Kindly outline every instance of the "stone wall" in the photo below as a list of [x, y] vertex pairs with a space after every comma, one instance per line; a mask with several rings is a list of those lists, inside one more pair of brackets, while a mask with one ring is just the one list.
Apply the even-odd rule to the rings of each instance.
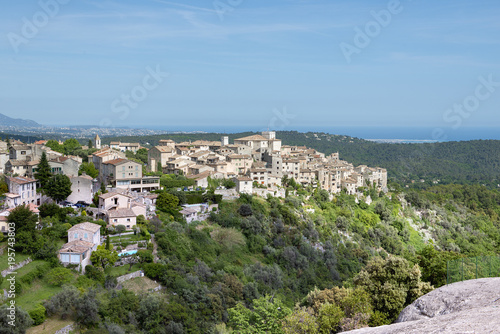
[[7, 269], [1, 272], [1, 275], [4, 277], [8, 275], [9, 273], [13, 272], [27, 264], [31, 262], [32, 261], [31, 258], [27, 258], [27, 259], [13, 266], [13, 269]]
[[55, 334], [69, 334], [72, 330], [73, 332], [74, 327], [73, 325], [69, 325], [55, 332]]
[[144, 275], [142, 271], [140, 270], [132, 273], [117, 277], [117, 282], [120, 283], [129, 280], [133, 278], [140, 277]]

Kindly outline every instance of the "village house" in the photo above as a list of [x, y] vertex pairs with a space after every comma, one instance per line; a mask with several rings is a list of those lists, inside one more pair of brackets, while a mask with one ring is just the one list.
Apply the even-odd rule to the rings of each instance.
[[[57, 174], [61, 174], [69, 176], [77, 176], [81, 163], [81, 159], [74, 157], [66, 156], [62, 156], [49, 160], [48, 162], [51, 168], [52, 174], [56, 175]], [[34, 173], [37, 171], [33, 171]]]
[[232, 172], [236, 174], [243, 175], [247, 173], [247, 172], [251, 167], [253, 162], [253, 158], [251, 156], [247, 155], [243, 155], [231, 154], [226, 157], [226, 161], [228, 165], [228, 171]]
[[[139, 215], [134, 212], [132, 205], [133, 196], [127, 194], [118, 192], [109, 192], [104, 194], [99, 195], [99, 207], [100, 213], [105, 215], [107, 224], [112, 226], [123, 225], [128, 229], [133, 229], [136, 225], [136, 217]], [[143, 213], [141, 210], [140, 214], [145, 214], [145, 208]]]
[[[153, 172], [160, 171], [165, 167], [166, 167], [167, 163], [173, 156], [177, 154], [175, 148], [169, 145], [160, 145], [152, 148], [148, 151], [148, 164], [149, 170]], [[176, 143], [172, 141], [174, 144]], [[159, 141], [162, 142], [162, 140]]]
[[208, 186], [208, 177], [210, 177], [211, 173], [212, 172], [206, 171], [208, 172], [199, 173], [201, 174], [191, 175], [187, 176], [188, 179], [192, 179], [195, 180], [195, 187], [198, 188], [207, 188]]
[[244, 176], [241, 177], [237, 177], [233, 179], [236, 185], [236, 190], [239, 194], [240, 193], [252, 194], [253, 190], [253, 181], [250, 177]]
[[101, 171], [102, 170], [101, 180], [106, 184], [115, 188], [126, 189], [139, 192], [157, 190], [160, 186], [158, 176], [152, 176], [142, 177], [142, 164], [127, 159], [119, 158], [118, 159], [110, 160], [102, 163]]
[[129, 143], [115, 142], [111, 142], [109, 146], [111, 148], [120, 151], [124, 152], [129, 151], [133, 152], [135, 154], [141, 147], [139, 143]]
[[94, 185], [95, 183], [91, 176], [84, 174], [80, 176], [69, 176], [70, 180], [72, 184], [71, 188], [72, 192], [71, 193], [66, 200], [71, 203], [83, 202], [90, 205], [92, 201], [94, 193]]
[[84, 272], [87, 265], [91, 264], [90, 258], [92, 251], [95, 251], [100, 243], [100, 225], [92, 223], [86, 222], [84, 223], [76, 224], [68, 230], [68, 243], [64, 244], [59, 251], [59, 259], [63, 265], [75, 264], [78, 265], [77, 270]]
[[40, 205], [40, 197], [37, 193], [36, 188], [37, 180], [26, 177], [19, 176], [15, 177], [5, 176], [5, 180], [9, 189], [9, 193], [5, 194], [6, 198], [6, 203], [9, 208], [13, 208], [22, 205], [30, 205], [28, 204]]

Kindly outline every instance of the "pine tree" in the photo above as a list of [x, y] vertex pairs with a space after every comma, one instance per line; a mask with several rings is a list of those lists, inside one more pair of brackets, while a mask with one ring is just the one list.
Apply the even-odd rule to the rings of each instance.
[[47, 184], [51, 177], [53, 176], [51, 172], [51, 168], [48, 162], [47, 157], [45, 152], [43, 152], [35, 174], [35, 178], [39, 181], [40, 185], [42, 191], [45, 192]]
[[93, 148], [93, 145], [92, 140], [89, 139], [88, 143], [88, 147], [89, 149]]

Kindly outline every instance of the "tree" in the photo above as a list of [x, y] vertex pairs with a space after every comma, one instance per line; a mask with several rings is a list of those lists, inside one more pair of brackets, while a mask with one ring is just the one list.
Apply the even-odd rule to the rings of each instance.
[[137, 254], [139, 262], [142, 264], [145, 263], [149, 263], [153, 262], [154, 258], [152, 252], [148, 250], [138, 250]]
[[111, 250], [110, 239], [109, 234], [106, 238], [106, 244], [105, 249], [110, 250]]
[[433, 246], [429, 245], [418, 252], [418, 263], [422, 271], [422, 280], [429, 282], [435, 287], [440, 287], [446, 284], [447, 274], [447, 262], [459, 258], [460, 254], [448, 251], [437, 251]]
[[73, 274], [70, 269], [69, 269], [62, 267], [58, 267], [53, 269], [47, 273], [47, 281], [51, 284], [57, 286], [61, 286], [65, 284], [70, 283], [73, 279]]
[[34, 233], [36, 226], [38, 222], [38, 216], [30, 210], [27, 205], [20, 205], [12, 210], [6, 220], [10, 223], [14, 223], [16, 227], [16, 233], [24, 231], [31, 233]]
[[93, 178], [97, 178], [99, 174], [98, 170], [97, 170], [92, 162], [83, 162], [80, 166], [78, 173], [78, 175], [82, 175], [84, 173], [89, 176]]
[[33, 321], [29, 315], [26, 311], [19, 307], [14, 306], [15, 310], [15, 315], [12, 315], [12, 311], [6, 308], [11, 305], [7, 303], [5, 306], [0, 306], [0, 333], [17, 334], [24, 334], [28, 328], [32, 326]]
[[51, 171], [51, 168], [48, 162], [47, 157], [45, 152], [43, 152], [35, 174], [34, 173], [35, 178], [39, 181], [42, 192], [44, 192], [49, 181], [53, 175]]
[[63, 320], [73, 315], [74, 311], [75, 303], [78, 299], [80, 294], [79, 290], [73, 286], [65, 285], [61, 291], [55, 295], [49, 300], [44, 303], [47, 313], [49, 317], [57, 313]]
[[81, 149], [81, 146], [77, 139], [71, 138], [65, 141], [63, 145], [64, 149], [64, 153], [67, 155], [74, 155], [77, 150]]
[[118, 259], [118, 253], [115, 251], [106, 250], [105, 245], [101, 245], [99, 246], [98, 246], [96, 251], [92, 252], [91, 258], [91, 262], [96, 266], [100, 268], [104, 269], [109, 266], [113, 266], [114, 264]]
[[9, 191], [8, 186], [4, 180], [2, 178], [0, 181], [0, 196], [2, 196]]
[[91, 139], [89, 139], [88, 144], [89, 145], [87, 145], [89, 149], [93, 148], [93, 143]]
[[320, 329], [321, 333], [325, 333], [328, 334], [332, 332], [336, 332], [340, 326], [341, 321], [344, 316], [344, 312], [342, 310], [339, 306], [335, 304], [331, 304], [327, 302], [327, 303], [323, 304], [319, 310], [318, 320], [320, 324]]
[[253, 311], [246, 308], [239, 302], [234, 308], [228, 309], [230, 323], [235, 330], [239, 333], [281, 333], [281, 323], [283, 319], [289, 315], [292, 311], [282, 303], [280, 299], [276, 297], [266, 296], [253, 301]]
[[61, 174], [59, 174], [52, 177], [48, 182], [46, 186], [46, 194], [54, 200], [58, 202], [65, 200], [72, 192], [71, 188], [72, 184], [68, 176]]
[[159, 209], [163, 211], [169, 211], [174, 210], [178, 207], [179, 203], [179, 199], [175, 196], [171, 194], [165, 192], [161, 192], [158, 197], [156, 204], [158, 208]]
[[116, 232], [120, 233], [119, 234], [120, 240], [120, 244], [121, 242], [121, 233], [122, 233], [126, 230], [126, 226], [121, 224], [120, 224], [116, 226]]
[[285, 334], [314, 334], [318, 333], [318, 325], [314, 316], [311, 311], [305, 308], [299, 308], [285, 318], [282, 323], [282, 329]]
[[43, 203], [43, 204], [39, 206], [40, 215], [42, 218], [49, 217], [58, 216], [60, 213], [65, 216], [65, 212], [60, 212], [63, 211], [57, 204], [53, 203]]
[[97, 297], [96, 291], [93, 289], [89, 289], [75, 304], [77, 322], [81, 325], [88, 327], [93, 327], [98, 323], [100, 319], [98, 311], [99, 311], [99, 305], [100, 303]]
[[50, 148], [55, 151], [60, 153], [64, 153], [64, 149], [63, 145], [59, 144], [59, 142], [55, 140], [48, 140], [45, 146]]
[[411, 266], [407, 260], [396, 256], [391, 256], [385, 260], [381, 258], [377, 257], [371, 260], [367, 265], [354, 279], [354, 283], [358, 286], [363, 287], [370, 295], [375, 310], [384, 313], [389, 321], [394, 320], [405, 306], [409, 304], [419, 297], [431, 291], [434, 288], [428, 283], [421, 281], [421, 273], [418, 265]]

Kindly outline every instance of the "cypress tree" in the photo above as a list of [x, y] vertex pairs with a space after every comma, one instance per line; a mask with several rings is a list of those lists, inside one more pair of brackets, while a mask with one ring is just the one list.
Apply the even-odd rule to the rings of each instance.
[[46, 187], [47, 184], [51, 177], [53, 176], [51, 172], [51, 168], [48, 162], [47, 157], [45, 152], [43, 152], [35, 174], [35, 178], [39, 181], [42, 191], [45, 191]]

